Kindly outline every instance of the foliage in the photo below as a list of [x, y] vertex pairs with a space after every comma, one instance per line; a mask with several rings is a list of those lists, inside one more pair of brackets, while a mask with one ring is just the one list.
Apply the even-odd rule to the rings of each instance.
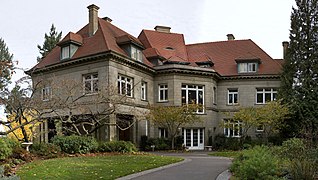
[[266, 140], [271, 134], [279, 132], [278, 131], [281, 127], [282, 126], [285, 119], [289, 113], [289, 108], [285, 105], [281, 104], [281, 101], [273, 101], [269, 102], [263, 106], [258, 108], [251, 107], [243, 108], [237, 112], [233, 115], [233, 119], [237, 121], [241, 121], [242, 122], [244, 127], [243, 137], [247, 136], [247, 132], [249, 128], [253, 127], [264, 126], [264, 133]]
[[12, 149], [3, 138], [0, 138], [0, 160], [6, 159], [8, 157], [12, 154]]
[[231, 164], [230, 170], [233, 172], [234, 176], [239, 178], [240, 179], [277, 179], [282, 176], [281, 171], [282, 173], [282, 170], [279, 165], [279, 158], [273, 154], [269, 147], [263, 146], [256, 146], [252, 149], [246, 150], [245, 149], [239, 157], [234, 160], [232, 166]]
[[297, 138], [293, 138], [283, 142], [282, 146], [277, 148], [276, 149], [275, 153], [277, 154], [283, 159], [287, 160], [287, 166], [289, 173], [293, 179], [314, 179], [315, 175], [315, 171], [316, 173], [318, 169], [316, 165], [318, 162], [317, 153], [317, 149], [311, 147], [302, 139]]
[[14, 55], [10, 54], [8, 47], [7, 48], [6, 44], [2, 38], [0, 38], [0, 89], [1, 91], [4, 90], [4, 89], [10, 81], [12, 75], [14, 71], [13, 62], [12, 63], [13, 56]]
[[213, 148], [217, 150], [231, 150], [235, 151], [240, 150], [243, 148], [243, 142], [244, 140], [239, 138], [233, 137], [227, 137], [223, 134], [219, 134], [214, 137], [213, 146]]
[[318, 25], [317, 21], [318, 17], [317, 8], [318, 10], [318, 4], [317, 0], [296, 0], [296, 7], [292, 9], [291, 20], [290, 40], [281, 77], [281, 88], [278, 95], [283, 99], [283, 102], [290, 105], [292, 114], [291, 119], [286, 122], [285, 131], [294, 136], [297, 135], [301, 135], [312, 140], [317, 139], [318, 131], [318, 77], [317, 79], [318, 69]]
[[39, 119], [39, 112], [35, 106], [32, 101], [29, 95], [31, 90], [28, 88], [21, 88], [19, 84], [15, 84], [17, 85], [10, 91], [6, 90], [1, 92], [1, 100], [5, 106], [5, 111], [8, 115], [7, 121], [0, 121], [0, 123], [6, 127], [4, 132], [0, 132], [1, 135], [7, 135], [12, 138], [15, 138], [20, 141], [27, 142], [31, 140], [33, 135], [34, 135], [32, 129], [38, 125]]
[[71, 154], [79, 153], [84, 154], [95, 151], [97, 149], [98, 145], [97, 141], [94, 138], [86, 136], [80, 136], [73, 135], [69, 136], [56, 136], [52, 139], [52, 143], [55, 145], [60, 147], [62, 151], [66, 153]]
[[151, 155], [118, 155], [116, 156], [102, 156], [84, 157], [64, 158], [60, 158], [41, 161], [36, 161], [27, 164], [18, 169], [17, 174], [23, 179], [48, 179], [52, 180], [69, 179], [116, 179], [123, 176], [158, 167], [177, 162], [181, 161], [183, 159], [176, 157], [157, 156]]
[[52, 23], [49, 34], [45, 33], [44, 39], [45, 39], [43, 44], [42, 46], [38, 45], [37, 46], [41, 55], [41, 57], [38, 57], [38, 62], [43, 58], [50, 52], [52, 51], [52, 50], [61, 39], [62, 35], [62, 32], [58, 32], [56, 31], [56, 27]]
[[147, 114], [147, 118], [153, 122], [155, 126], [163, 128], [166, 128], [168, 131], [169, 138], [171, 141], [171, 146], [173, 150], [174, 148], [175, 138], [179, 132], [179, 128], [184, 125], [192, 124], [201, 120], [196, 114], [197, 109], [201, 107], [195, 104], [186, 104], [188, 105], [176, 106], [151, 106], [149, 107], [150, 111], [148, 115]]
[[98, 148], [98, 151], [101, 152], [114, 152], [127, 153], [136, 152], [137, 150], [137, 149], [133, 143], [125, 141], [111, 141], [109, 142], [105, 142], [100, 144]]
[[42, 156], [49, 158], [53, 158], [58, 157], [58, 156], [61, 152], [61, 148], [60, 147], [55, 145], [51, 143], [34, 143], [31, 147], [31, 148], [30, 152], [37, 155]]

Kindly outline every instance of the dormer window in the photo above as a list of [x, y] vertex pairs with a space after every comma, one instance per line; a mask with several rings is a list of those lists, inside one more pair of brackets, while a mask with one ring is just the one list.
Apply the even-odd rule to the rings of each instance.
[[241, 62], [242, 63], [238, 63], [238, 73], [253, 73], [257, 72], [258, 67], [258, 63], [254, 62], [245, 63]]
[[261, 63], [261, 62], [260, 58], [250, 55], [249, 56], [243, 57], [238, 58], [235, 60], [237, 64], [238, 73], [256, 73], [258, 72], [259, 66]]
[[57, 44], [57, 45], [61, 47], [61, 60], [64, 60], [72, 58], [72, 57], [80, 46], [82, 45], [83, 41], [81, 36], [77, 34], [71, 33], [73, 32], [69, 32], [63, 39], [62, 41]]
[[61, 60], [68, 59], [70, 59], [75, 53], [78, 48], [78, 46], [73, 44], [69, 44], [69, 45], [62, 47], [61, 54]]
[[213, 66], [215, 64], [210, 60], [208, 61], [204, 61], [196, 62], [196, 64], [200, 67], [205, 68], [209, 68]]
[[133, 46], [131, 46], [131, 58], [138, 61], [142, 62], [142, 51], [139, 49]]

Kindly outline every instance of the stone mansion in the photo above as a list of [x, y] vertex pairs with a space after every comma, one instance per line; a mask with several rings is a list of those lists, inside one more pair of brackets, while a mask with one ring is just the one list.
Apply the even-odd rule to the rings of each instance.
[[[156, 127], [146, 119], [139, 120], [130, 127], [124, 130], [118, 128], [115, 124], [119, 120], [130, 122], [135, 118], [134, 112], [147, 112], [148, 105], [179, 106], [184, 103], [194, 102], [204, 106], [196, 113], [203, 121], [180, 128], [180, 134], [184, 140], [184, 144], [190, 149], [204, 149], [208, 144], [209, 137], [224, 133], [226, 136], [239, 137], [241, 132], [241, 123], [232, 121], [227, 117], [225, 112], [234, 112], [240, 107], [259, 106], [276, 99], [277, 89], [280, 85], [279, 75], [283, 59], [273, 59], [250, 39], [236, 40], [233, 34], [228, 34], [225, 41], [185, 44], [184, 35], [172, 32], [170, 27], [157, 26], [152, 30], [142, 30], [138, 37], [133, 36], [113, 24], [110, 18], [98, 18], [98, 7], [92, 4], [88, 7], [89, 15], [89, 23], [76, 33], [70, 32], [61, 40], [53, 50], [36, 65], [25, 73], [31, 75], [34, 84], [39, 84], [44, 80], [38, 95], [44, 103], [48, 102], [56, 93], [68, 85], [62, 85], [58, 88], [51, 85], [52, 79], [60, 83], [65, 80], [70, 80], [80, 83], [86, 100], [95, 97], [104, 88], [111, 86], [119, 95], [125, 95], [125, 103], [117, 106], [115, 113], [109, 116], [109, 122], [113, 122], [98, 128], [94, 135], [100, 140], [125, 140], [139, 144], [141, 136], [156, 137], [166, 137], [169, 132], [163, 127]], [[50, 136], [48, 132], [54, 125], [47, 122], [40, 125], [40, 140], [48, 142]], [[252, 135], [262, 132], [262, 128], [256, 127], [248, 132]], [[224, 128], [220, 124], [228, 121], [234, 128]], [[77, 114], [85, 113], [75, 108], [72, 113]]]

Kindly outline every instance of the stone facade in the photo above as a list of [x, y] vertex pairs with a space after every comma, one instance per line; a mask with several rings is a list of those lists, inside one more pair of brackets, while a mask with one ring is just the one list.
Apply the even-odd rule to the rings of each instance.
[[[281, 60], [275, 60], [271, 58], [255, 44], [251, 41], [231, 39], [222, 43], [224, 49], [213, 50], [214, 46], [220, 49], [219, 42], [215, 43], [192, 45], [184, 45], [184, 39], [171, 41], [178, 44], [171, 44], [161, 45], [159, 37], [164, 36], [177, 39], [182, 36], [170, 32], [170, 28], [166, 27], [169, 31], [142, 32], [138, 39], [116, 28], [108, 21], [101, 19], [96, 20], [98, 7], [90, 5], [94, 8], [94, 17], [89, 18], [91, 22], [98, 23], [98, 29], [95, 24], [87, 26], [77, 33], [76, 39], [72, 39], [72, 35], [65, 37], [53, 51], [36, 66], [26, 73], [31, 74], [34, 84], [42, 84], [42, 88], [51, 85], [53, 98], [56, 93], [67, 89], [63, 82], [69, 80], [79, 84], [77, 95], [80, 96], [85, 88], [85, 83], [83, 79], [85, 75], [96, 74], [98, 78], [97, 86], [99, 91], [112, 87], [114, 92], [121, 91], [118, 82], [118, 77], [131, 79], [132, 95], [127, 96], [124, 103], [117, 106], [115, 113], [108, 117], [108, 124], [99, 128], [94, 134], [99, 140], [109, 141], [116, 140], [129, 140], [138, 145], [142, 136], [159, 137], [159, 129], [143, 116], [148, 112], [148, 105], [178, 106], [182, 105], [182, 87], [194, 87], [203, 89], [203, 100], [204, 112], [197, 115], [201, 117], [202, 122], [184, 126], [180, 130], [180, 135], [183, 136], [185, 145], [192, 149], [202, 149], [209, 144], [209, 138], [225, 132], [221, 125], [225, 119], [229, 119], [227, 112], [235, 112], [239, 107], [258, 106], [263, 105], [256, 99], [262, 97], [256, 93], [262, 89], [277, 89], [280, 83], [279, 78], [279, 71], [270, 71], [274, 69], [280, 69]], [[65, 60], [60, 59], [63, 48], [76, 40], [78, 48], [74, 55]], [[127, 117], [131, 120], [138, 119], [129, 129], [122, 131], [116, 125], [118, 119]], [[251, 69], [251, 72], [239, 73], [238, 67], [241, 62], [256, 64], [256, 69]], [[159, 85], [166, 85], [168, 92], [167, 101], [159, 101]], [[49, 138], [47, 134], [49, 130], [48, 123], [41, 125], [42, 134], [39, 140], [48, 142]], [[237, 91], [235, 103], [229, 101], [229, 90]], [[82, 98], [82, 104], [98, 95], [98, 91], [96, 94], [86, 95]], [[245, 49], [232, 49], [229, 45], [240, 42]], [[97, 50], [104, 45], [97, 43], [104, 38], [108, 48]], [[43, 99], [43, 89], [39, 90], [35, 97]], [[146, 98], [142, 98], [142, 83], [146, 88]], [[202, 46], [212, 49], [201, 52], [205, 48], [199, 48], [201, 51], [195, 50], [196, 46]], [[72, 115], [81, 115], [82, 111], [75, 108]], [[255, 136], [255, 130], [250, 130], [249, 134]], [[154, 35], [158, 35], [159, 40], [155, 39]], [[88, 31], [91, 37], [86, 37]], [[98, 112], [98, 108], [91, 108]], [[61, 98], [65, 93], [60, 93]], [[232, 70], [226, 70], [227, 66]], [[51, 84], [60, 85], [55, 87]], [[143, 51], [142, 55], [137, 54]], [[94, 42], [94, 46], [89, 45]], [[91, 106], [87, 102], [86, 106]], [[81, 36], [83, 40], [77, 37]]]

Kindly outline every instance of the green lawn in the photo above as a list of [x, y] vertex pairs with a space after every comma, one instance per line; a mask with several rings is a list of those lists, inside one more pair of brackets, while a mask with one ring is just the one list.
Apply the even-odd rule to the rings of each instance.
[[214, 156], [224, 157], [235, 158], [240, 155], [241, 151], [220, 151], [218, 152], [213, 152], [209, 153], [209, 155]]
[[23, 166], [17, 171], [18, 176], [20, 176], [22, 180], [35, 179], [43, 179], [50, 180], [56, 179], [60, 180], [75, 179], [113, 179], [138, 172], [146, 170], [181, 161], [183, 160], [182, 158], [147, 155], [115, 155], [113, 156], [106, 156], [84, 157], [63, 158], [59, 158], [55, 159], [34, 161]]

